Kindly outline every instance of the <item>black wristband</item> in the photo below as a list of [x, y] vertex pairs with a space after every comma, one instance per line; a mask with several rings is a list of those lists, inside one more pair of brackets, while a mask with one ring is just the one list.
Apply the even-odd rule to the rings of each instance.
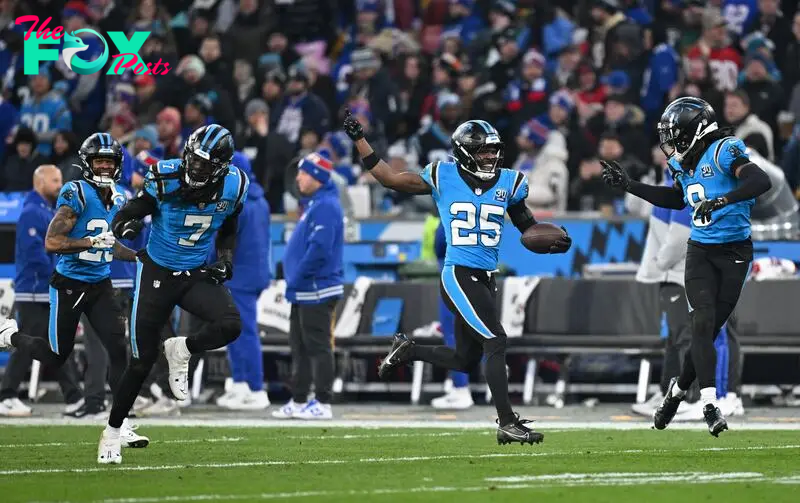
[[369, 171], [375, 167], [380, 161], [380, 157], [373, 151], [373, 152], [366, 156], [362, 158], [362, 163], [364, 168]]

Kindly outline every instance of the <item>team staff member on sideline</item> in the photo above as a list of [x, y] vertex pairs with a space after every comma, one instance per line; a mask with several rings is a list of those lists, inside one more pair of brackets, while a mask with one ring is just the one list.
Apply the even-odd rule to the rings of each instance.
[[[44, 242], [48, 226], [55, 213], [55, 204], [62, 186], [62, 174], [55, 165], [42, 165], [37, 168], [33, 176], [33, 190], [26, 196], [16, 228], [15, 261], [16, 266], [15, 287], [15, 297], [19, 323], [22, 331], [46, 340], [48, 331], [49, 307], [49, 280], [55, 265], [55, 255], [46, 253]], [[19, 348], [11, 354], [0, 388], [0, 416], [31, 416], [31, 409], [18, 398], [19, 386], [31, 364], [32, 356], [25, 348]], [[67, 405], [67, 412], [72, 412], [81, 406], [83, 401], [76, 377], [75, 364], [71, 360], [58, 370], [59, 383]]]
[[271, 279], [270, 268], [271, 259], [270, 224], [270, 208], [264, 196], [264, 191], [253, 176], [250, 161], [243, 153], [236, 151], [231, 162], [251, 179], [248, 194], [238, 219], [236, 243], [233, 259], [236, 275], [224, 284], [228, 288], [239, 311], [242, 324], [242, 331], [239, 337], [227, 346], [229, 360], [233, 382], [233, 388], [217, 400], [218, 405], [233, 410], [264, 410], [271, 404], [264, 386], [263, 362], [257, 322], [257, 301], [262, 291], [268, 287]]
[[[299, 162], [296, 180], [301, 194], [308, 197], [303, 215], [298, 222], [286, 247], [283, 266], [287, 283], [286, 298], [292, 304], [290, 322], [290, 344], [292, 356], [292, 399], [272, 416], [277, 418], [332, 419], [331, 400], [334, 375], [333, 338], [333, 314], [337, 299], [343, 295], [343, 267], [342, 263], [344, 232], [343, 214], [336, 185], [331, 180], [333, 162], [313, 152]], [[307, 402], [313, 371], [315, 398]]]

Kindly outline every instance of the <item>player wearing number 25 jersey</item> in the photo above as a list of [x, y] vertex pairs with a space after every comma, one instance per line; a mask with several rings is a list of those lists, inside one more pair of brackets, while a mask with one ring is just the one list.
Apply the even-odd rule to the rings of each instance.
[[[230, 293], [222, 284], [233, 276], [232, 263], [238, 216], [246, 199], [249, 185], [248, 177], [230, 162], [235, 149], [231, 133], [221, 125], [211, 124], [195, 130], [187, 140], [182, 158], [160, 161], [151, 167], [145, 178], [144, 190], [122, 208], [114, 219], [112, 227], [116, 237], [132, 239], [142, 230], [144, 217], [152, 215], [152, 223], [146, 249], [138, 254], [130, 333], [132, 357], [115, 397], [108, 424], [101, 437], [98, 453], [98, 463], [121, 463], [119, 432], [123, 421], [160, 353], [160, 332], [177, 305], [206, 322], [203, 330], [188, 337], [174, 337], [164, 341], [164, 351], [169, 368], [169, 382], [172, 393], [179, 401], [187, 398], [188, 365], [191, 354], [224, 347], [237, 338], [241, 330], [240, 318]], [[216, 243], [217, 263], [205, 265], [212, 245]], [[212, 243], [212, 236], [216, 233], [216, 242]]]
[[[507, 212], [515, 226], [523, 232], [536, 222], [524, 202], [528, 192], [527, 179], [523, 174], [501, 168], [503, 157], [503, 145], [495, 128], [485, 121], [471, 120], [460, 125], [452, 135], [451, 142], [456, 162], [432, 162], [420, 174], [408, 172], [397, 173], [376, 155], [364, 137], [363, 129], [358, 120], [348, 114], [344, 123], [344, 130], [355, 142], [365, 166], [382, 185], [399, 191], [418, 194], [431, 194], [436, 202], [446, 235], [447, 249], [441, 279], [442, 296], [457, 318], [455, 329], [455, 347], [417, 345], [403, 334], [396, 334], [390, 351], [379, 367], [379, 376], [384, 377], [393, 369], [414, 360], [426, 361], [451, 370], [469, 372], [476, 369], [485, 355], [485, 376], [494, 399], [498, 415], [497, 439], [499, 443], [539, 443], [544, 436], [525, 425], [530, 422], [514, 413], [509, 400], [505, 358], [506, 336], [499, 319], [495, 301], [497, 288], [492, 273], [497, 267], [499, 249]], [[566, 238], [553, 246], [552, 253], [564, 253], [572, 241]]]
[[[121, 307], [116, 303], [110, 279], [110, 264], [113, 259], [135, 260], [134, 252], [118, 243], [109, 229], [113, 216], [118, 212], [125, 200], [124, 192], [117, 183], [120, 177], [123, 158], [121, 146], [108, 133], [95, 133], [85, 140], [79, 150], [83, 179], [68, 183], [62, 188], [57, 203], [56, 213], [48, 228], [45, 243], [46, 251], [61, 255], [51, 278], [49, 292], [50, 308], [47, 340], [18, 333], [10, 341], [15, 347], [26, 350], [35, 358], [46, 364], [61, 366], [72, 352], [77, 327], [81, 316], [85, 314], [107, 351], [110, 362], [109, 382], [112, 390], [116, 390], [126, 365], [125, 331]], [[103, 413], [106, 404], [87, 401], [76, 414], [81, 417]], [[0, 347], [5, 344], [0, 336]], [[128, 434], [134, 435], [130, 429], [126, 429]], [[140, 437], [146, 446], [146, 438]]]
[[616, 162], [603, 162], [603, 178], [610, 185], [621, 188], [658, 206], [681, 210], [688, 204], [692, 209], [691, 232], [687, 250], [685, 274], [685, 287], [690, 309], [692, 336], [690, 349], [679, 377], [672, 379], [664, 399], [653, 415], [656, 429], [664, 429], [674, 417], [687, 389], [698, 379], [709, 432], [715, 436], [727, 429], [727, 424], [715, 402], [716, 396], [715, 370], [716, 366], [715, 338], [737, 304], [752, 258], [750, 211], [756, 197], [769, 190], [771, 183], [766, 173], [748, 159], [743, 142], [730, 134], [730, 130], [718, 128], [714, 109], [706, 102], [696, 97], [678, 98], [666, 108], [658, 124], [661, 149], [667, 157], [670, 172], [675, 183], [674, 187], [652, 186], [633, 181]]

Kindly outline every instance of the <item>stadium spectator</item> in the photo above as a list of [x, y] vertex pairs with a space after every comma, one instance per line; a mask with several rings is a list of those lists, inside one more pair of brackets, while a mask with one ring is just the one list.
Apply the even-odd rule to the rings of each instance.
[[758, 30], [774, 43], [775, 49], [775, 59], [778, 61], [783, 61], [788, 47], [792, 38], [792, 30], [791, 21], [784, 17], [783, 13], [780, 9], [780, 0], [758, 0], [758, 12], [754, 22], [754, 28]]
[[674, 99], [680, 96], [692, 96], [701, 98], [708, 102], [716, 110], [721, 110], [724, 106], [724, 93], [718, 90], [715, 86], [711, 77], [711, 73], [708, 62], [699, 56], [694, 58], [689, 58], [685, 63], [685, 73], [682, 85], [675, 86], [670, 93], [670, 99]]
[[791, 28], [791, 36], [787, 44], [785, 55], [783, 59], [778, 61], [781, 65], [781, 70], [783, 77], [783, 81], [784, 91], [786, 96], [791, 96], [793, 91], [800, 80], [800, 10], [794, 16]]
[[47, 156], [51, 153], [53, 137], [58, 130], [72, 130], [72, 115], [67, 104], [59, 93], [51, 91], [51, 72], [47, 66], [41, 66], [37, 75], [33, 75], [29, 77], [31, 96], [23, 102], [20, 111], [20, 122], [33, 130], [37, 137], [37, 153], [43, 156]]
[[548, 98], [553, 86], [550, 77], [545, 73], [546, 59], [538, 50], [532, 49], [524, 54], [522, 59], [519, 77], [513, 80], [506, 88], [505, 101], [506, 111], [514, 117], [510, 130], [515, 133], [519, 130], [526, 118], [535, 117], [545, 112], [548, 107]]
[[28, 191], [32, 189], [33, 174], [36, 169], [44, 160], [36, 151], [37, 141], [36, 135], [33, 130], [26, 126], [20, 126], [17, 130], [11, 145], [11, 152], [13, 152], [4, 164], [3, 169], [0, 173], [0, 190], [7, 191]]
[[276, 132], [284, 136], [296, 149], [300, 148], [301, 133], [308, 130], [314, 131], [320, 139], [329, 129], [330, 125], [330, 118], [327, 108], [322, 100], [316, 95], [309, 91], [310, 77], [308, 71], [301, 65], [294, 65], [288, 70], [286, 94], [272, 111], [272, 115]]
[[595, 58], [594, 63], [596, 67], [607, 69], [620, 69], [618, 57], [623, 55], [622, 47], [626, 46], [631, 39], [636, 40], [641, 44], [642, 37], [640, 27], [626, 17], [625, 13], [620, 10], [620, 0], [594, 0], [592, 4], [591, 15], [595, 25], [592, 52]]
[[[332, 162], [316, 154], [309, 154], [298, 164], [297, 183], [301, 194], [305, 197], [303, 217], [299, 220], [287, 244], [283, 266], [287, 284], [286, 297], [292, 304], [291, 313], [290, 344], [292, 355], [292, 400], [272, 415], [280, 418], [329, 419], [333, 417], [331, 405], [334, 370], [332, 326], [333, 311], [337, 300], [344, 292], [342, 284], [343, 214], [336, 185], [331, 180]], [[315, 398], [308, 401], [313, 372]]]
[[754, 113], [750, 113], [750, 103], [748, 95], [742, 91], [728, 92], [725, 96], [724, 116], [727, 123], [735, 129], [734, 134], [748, 145], [770, 161], [774, 161], [774, 152], [773, 133], [768, 124], [757, 117]]
[[261, 89], [261, 98], [264, 99], [271, 109], [274, 109], [279, 105], [283, 98], [287, 81], [286, 74], [279, 68], [273, 68], [266, 73], [264, 79]]
[[[33, 190], [26, 195], [16, 227], [15, 256], [16, 270], [14, 292], [19, 324], [25, 332], [37, 337], [47, 338], [49, 314], [49, 279], [54, 270], [56, 256], [45, 252], [44, 239], [50, 222], [55, 213], [55, 204], [62, 186], [61, 172], [54, 165], [43, 165], [38, 167], [33, 175]], [[5, 369], [0, 387], [0, 416], [31, 416], [31, 409], [18, 398], [20, 384], [31, 365], [32, 357], [23, 347], [12, 352]], [[57, 372], [58, 381], [67, 406], [67, 412], [72, 412], [82, 405], [83, 399], [79, 386], [74, 361], [61, 367]]]
[[182, 152], [184, 139], [181, 134], [181, 115], [177, 108], [172, 107], [168, 107], [159, 112], [156, 118], [156, 125], [158, 132], [158, 141], [164, 148], [164, 153], [163, 158], [178, 158]]
[[197, 94], [189, 99], [185, 104], [181, 123], [183, 127], [180, 134], [186, 139], [193, 131], [203, 126], [214, 123], [212, 112], [213, 107], [210, 99], [204, 94]]
[[623, 95], [609, 95], [606, 101], [603, 114], [598, 114], [588, 121], [587, 126], [588, 137], [598, 139], [607, 132], [612, 132], [619, 137], [626, 151], [639, 158], [641, 162], [648, 162], [650, 157], [650, 150], [647, 136], [643, 130], [645, 117], [643, 112], [637, 105], [633, 104]]
[[745, 67], [745, 79], [740, 87], [749, 97], [751, 111], [764, 121], [768, 123], [773, 130], [777, 130], [777, 115], [783, 108], [784, 98], [782, 85], [768, 72], [772, 61], [760, 54], [754, 54], [748, 58]]
[[81, 143], [76, 135], [71, 131], [66, 130], [57, 132], [53, 140], [53, 151], [48, 162], [55, 165], [60, 169], [64, 183], [82, 178], [81, 169], [81, 161], [77, 154], [79, 148]]
[[526, 174], [530, 190], [525, 204], [533, 211], [545, 210], [550, 211], [566, 211], [568, 199], [569, 177], [567, 162], [569, 156], [566, 140], [562, 132], [557, 129], [550, 130], [536, 118], [524, 125], [516, 139], [520, 152], [519, 156], [513, 168]]
[[261, 8], [258, 0], [240, 0], [236, 16], [228, 32], [231, 46], [231, 52], [244, 61], [255, 62], [266, 42], [267, 24], [266, 10]]
[[412, 54], [405, 57], [400, 63], [402, 74], [399, 79], [398, 92], [398, 111], [402, 116], [395, 132], [402, 137], [407, 137], [414, 133], [420, 126], [423, 103], [430, 90], [430, 84], [423, 59], [418, 55]]
[[702, 21], [703, 30], [700, 39], [686, 54], [687, 58], [692, 59], [699, 58], [707, 62], [710, 69], [710, 73], [714, 86], [719, 91], [723, 92], [736, 89], [738, 72], [742, 65], [742, 57], [731, 44], [727, 29], [727, 23], [718, 9], [711, 6], [703, 12]]
[[237, 127], [236, 131], [240, 134], [246, 126], [246, 119], [244, 115], [245, 105], [251, 100], [260, 96], [255, 76], [253, 74], [253, 66], [247, 60], [241, 59], [234, 60], [233, 81], [234, 89], [232, 95], [233, 103], [236, 111], [237, 123]]
[[223, 57], [223, 50], [222, 41], [219, 35], [212, 33], [205, 37], [201, 43], [198, 53], [204, 64], [206, 69], [206, 73], [229, 95], [233, 93], [234, 87], [232, 79], [233, 75], [233, 68], [229, 62], [229, 58]]

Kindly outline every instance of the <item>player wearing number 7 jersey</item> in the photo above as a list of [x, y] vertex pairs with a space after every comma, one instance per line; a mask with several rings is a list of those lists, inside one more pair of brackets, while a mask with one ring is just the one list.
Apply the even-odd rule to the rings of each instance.
[[[113, 233], [120, 238], [134, 238], [142, 228], [142, 220], [148, 215], [152, 215], [152, 224], [146, 248], [138, 254], [130, 333], [132, 357], [115, 396], [107, 427], [102, 434], [98, 454], [98, 463], [121, 463], [119, 434], [123, 419], [134, 402], [160, 352], [160, 333], [175, 307], [180, 307], [207, 322], [203, 330], [188, 337], [174, 337], [164, 341], [164, 351], [169, 367], [169, 382], [172, 393], [179, 400], [186, 399], [189, 359], [192, 354], [224, 347], [238, 337], [241, 330], [240, 318], [230, 293], [222, 284], [233, 276], [232, 263], [238, 216], [247, 197], [249, 181], [246, 175], [230, 163], [234, 152], [232, 133], [220, 125], [212, 124], [196, 129], [186, 142], [182, 159], [163, 160], [151, 166], [145, 178], [144, 189], [121, 209], [113, 221]], [[216, 232], [217, 263], [205, 265]]]
[[[120, 177], [123, 158], [121, 146], [108, 133], [94, 133], [85, 140], [79, 150], [83, 179], [70, 182], [63, 186], [56, 203], [57, 211], [48, 228], [44, 245], [47, 252], [60, 254], [56, 270], [50, 279], [49, 298], [50, 302], [48, 339], [17, 333], [17, 323], [12, 319], [0, 322], [0, 350], [11, 346], [25, 349], [36, 359], [48, 365], [61, 366], [72, 353], [77, 326], [82, 315], [86, 316], [106, 349], [110, 362], [109, 382], [113, 391], [117, 389], [126, 364], [125, 330], [121, 308], [116, 302], [110, 279], [111, 260], [116, 259], [132, 261], [136, 258], [134, 252], [117, 242], [109, 230], [112, 219], [125, 201], [123, 188], [117, 184]], [[121, 431], [122, 445], [144, 447], [149, 442], [147, 438], [136, 435], [126, 423]], [[87, 404], [82, 412], [84, 418], [105, 412], [104, 404]]]
[[[523, 232], [536, 222], [525, 204], [528, 188], [526, 176], [518, 172], [501, 168], [503, 157], [503, 145], [496, 130], [485, 121], [471, 120], [460, 125], [452, 135], [451, 141], [456, 162], [435, 162], [427, 165], [421, 174], [410, 172], [396, 172], [376, 155], [365, 138], [361, 124], [348, 112], [343, 129], [355, 142], [364, 166], [385, 187], [406, 193], [431, 194], [436, 202], [446, 235], [447, 247], [441, 282], [442, 297], [457, 317], [455, 331], [456, 347], [417, 345], [403, 334], [395, 335], [391, 349], [379, 368], [379, 376], [384, 377], [394, 368], [415, 360], [425, 361], [450, 370], [470, 372], [476, 369], [485, 355], [485, 377], [494, 399], [498, 415], [497, 439], [499, 443], [539, 443], [544, 436], [525, 425], [531, 422], [514, 413], [509, 400], [505, 357], [506, 337], [495, 302], [496, 288], [493, 273], [497, 268], [499, 247], [503, 233], [506, 211], [514, 225]], [[571, 240], [566, 238], [553, 245], [551, 253], [564, 253], [570, 248]]]
[[715, 370], [716, 366], [715, 338], [735, 307], [748, 272], [753, 253], [751, 234], [750, 214], [755, 198], [770, 189], [771, 183], [766, 173], [748, 159], [744, 142], [730, 134], [730, 130], [718, 128], [714, 110], [708, 103], [698, 98], [687, 97], [675, 100], [665, 110], [658, 124], [660, 147], [668, 159], [668, 167], [674, 181], [674, 187], [646, 185], [630, 179], [624, 169], [614, 162], [603, 162], [603, 178], [609, 185], [623, 189], [660, 207], [682, 210], [688, 204], [692, 209], [692, 227], [686, 256], [685, 287], [690, 309], [692, 342], [680, 376], [671, 380], [663, 402], [655, 411], [654, 421], [656, 429], [664, 429], [674, 417], [680, 403], [694, 380], [698, 379], [704, 408], [703, 412], [710, 433], [716, 436], [728, 426], [715, 402], [716, 396]]

